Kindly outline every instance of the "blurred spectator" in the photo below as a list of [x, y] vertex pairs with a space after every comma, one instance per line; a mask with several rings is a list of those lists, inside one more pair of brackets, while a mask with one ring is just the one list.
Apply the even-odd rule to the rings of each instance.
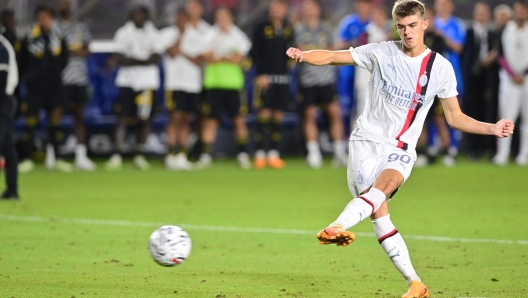
[[[528, 54], [528, 3], [524, 1], [519, 0], [514, 3], [514, 19], [508, 22], [504, 29], [502, 37], [503, 53], [503, 59], [499, 58], [502, 68], [500, 74], [499, 117], [505, 119], [516, 119], [521, 115], [522, 126], [520, 128], [520, 136], [521, 136], [519, 153], [516, 159], [516, 163], [523, 166], [528, 165]], [[504, 165], [508, 162], [511, 144], [511, 138], [498, 139], [497, 153], [493, 160], [497, 165]]]
[[[376, 5], [371, 9], [371, 21], [365, 28], [365, 32], [362, 33], [359, 39], [359, 43], [362, 45], [369, 43], [378, 43], [392, 39], [392, 21], [389, 21], [386, 9], [382, 6]], [[371, 74], [370, 71], [360, 67], [356, 67], [355, 72], [354, 86], [356, 91], [355, 96], [356, 100], [354, 110], [354, 115], [351, 119], [351, 130], [354, 127], [358, 118], [363, 111], [367, 94], [368, 83]]]
[[22, 42], [20, 58], [21, 69], [27, 90], [27, 94], [21, 109], [25, 116], [25, 123], [23, 137], [21, 141], [21, 162], [19, 166], [19, 172], [28, 172], [34, 169], [34, 164], [31, 159], [33, 148], [34, 133], [39, 121], [39, 113], [41, 109], [45, 108], [48, 118], [48, 143], [46, 151], [46, 168], [66, 172], [73, 171], [73, 166], [60, 158], [59, 144], [63, 135], [59, 128], [65, 104], [62, 100], [61, 94], [62, 82], [62, 73], [68, 61], [68, 52], [66, 43], [55, 21], [55, 12], [49, 6], [40, 6], [36, 9], [35, 16], [36, 23], [32, 29], [30, 35]]
[[[260, 169], [265, 168], [267, 156], [267, 163], [270, 167], [279, 169], [285, 166], [284, 161], [280, 159], [278, 147], [281, 139], [281, 129], [284, 111], [288, 109], [290, 94], [289, 88], [290, 84], [290, 79], [288, 65], [288, 57], [284, 54], [294, 43], [294, 30], [292, 26], [286, 19], [288, 11], [288, 3], [284, 0], [272, 0], [269, 5], [268, 19], [255, 27], [252, 40], [251, 57], [256, 68], [257, 76], [255, 82], [256, 91], [254, 93], [258, 116], [255, 137], [256, 143], [255, 168]], [[269, 151], [264, 148], [264, 139], [266, 132], [271, 129], [271, 147]]]
[[[332, 139], [334, 143], [334, 164], [340, 166], [345, 166], [348, 158], [345, 151], [344, 131], [340, 108], [335, 90], [336, 74], [335, 67], [331, 66], [316, 67], [305, 63], [299, 65], [300, 94], [303, 119], [303, 127], [306, 140], [306, 146], [308, 151], [307, 162], [313, 168], [318, 168], [322, 166], [322, 156], [317, 139], [318, 135], [317, 122], [317, 107], [321, 107], [326, 114], [329, 121], [329, 128]], [[321, 7], [318, 1], [314, 0], [304, 0], [302, 8], [302, 22], [295, 27], [296, 44], [298, 48], [304, 51], [316, 49], [323, 49], [332, 50], [334, 47], [334, 41], [332, 29], [329, 25], [321, 20]]]
[[[190, 117], [197, 114], [200, 108], [200, 93], [202, 89], [202, 71], [201, 67], [205, 50], [205, 44], [204, 37], [210, 29], [209, 25], [201, 20], [201, 13], [190, 22], [188, 12], [184, 9], [177, 12], [175, 25], [166, 28], [161, 31], [161, 39], [164, 44], [165, 51], [164, 60], [165, 73], [166, 107], [169, 114], [169, 121], [167, 125], [167, 139], [169, 150], [165, 160], [166, 168], [173, 170], [190, 170], [193, 166], [188, 160], [186, 150], [188, 143], [190, 127]], [[197, 5], [195, 1], [191, 1], [186, 5], [191, 6]], [[192, 6], [189, 10], [193, 10]]]
[[116, 107], [119, 118], [115, 134], [115, 145], [114, 152], [106, 165], [108, 170], [119, 170], [122, 166], [122, 154], [124, 150], [126, 136], [128, 127], [134, 125], [138, 126], [137, 146], [135, 151], [134, 162], [137, 167], [145, 171], [150, 167], [145, 157], [145, 143], [151, 129], [151, 121], [154, 90], [158, 89], [160, 85], [158, 62], [161, 49], [158, 30], [149, 19], [149, 10], [143, 6], [137, 6], [130, 11], [130, 20], [115, 33], [114, 41], [120, 67], [116, 80], [116, 85], [120, 87], [119, 103]]
[[437, 29], [437, 32], [443, 36], [448, 49], [443, 54], [453, 66], [457, 82], [457, 90], [462, 97], [464, 90], [463, 78], [460, 59], [459, 55], [462, 53], [465, 38], [465, 32], [466, 30], [463, 21], [453, 16], [454, 6], [452, 0], [435, 0], [434, 7], [436, 14], [434, 21], [434, 24]]
[[[466, 41], [463, 48], [462, 57], [462, 64], [464, 83], [466, 87], [462, 108], [465, 114], [479, 121], [486, 121], [486, 111], [492, 107], [492, 100], [489, 87], [485, 82], [487, 81], [491, 66], [497, 56], [497, 52], [493, 48], [492, 40], [493, 36], [490, 26], [491, 14], [489, 6], [483, 2], [479, 2], [474, 6], [473, 21], [466, 32]], [[487, 149], [485, 136], [469, 134], [465, 134], [465, 139], [467, 143], [468, 157], [473, 160], [479, 159], [484, 154]]]
[[[237, 160], [241, 168], [246, 169], [251, 168], [251, 162], [247, 151], [248, 137], [248, 131], [245, 120], [245, 115], [247, 111], [247, 106], [241, 104], [240, 94], [244, 86], [244, 75], [241, 64], [251, 48], [251, 44], [246, 34], [233, 24], [233, 15], [228, 7], [219, 7], [215, 13], [215, 24], [205, 37], [207, 48], [205, 55], [207, 63], [205, 69], [204, 84], [208, 97], [208, 112], [204, 121], [201, 135], [203, 144], [210, 146], [214, 143], [218, 127], [224, 112], [231, 118], [234, 127], [237, 146]], [[210, 156], [207, 160], [213, 160]]]
[[496, 29], [501, 30], [503, 30], [507, 23], [511, 20], [512, 16], [513, 13], [511, 8], [506, 4], [499, 4], [493, 11], [494, 19], [494, 23], [496, 27]]
[[[0, 155], [4, 157], [5, 163], [6, 181], [7, 187], [0, 197], [3, 199], [19, 199], [18, 190], [17, 156], [13, 140], [14, 119], [16, 111], [16, 101], [13, 97], [19, 78], [15, 52], [9, 41], [0, 34]], [[3, 29], [1, 25], [0, 29]]]
[[[372, 6], [372, 0], [359, 0], [355, 2], [355, 13], [347, 16], [342, 19], [338, 27], [339, 42], [337, 47], [340, 49], [347, 49], [361, 45], [360, 37], [365, 31], [366, 27], [370, 21]], [[350, 103], [353, 97], [354, 79], [354, 66], [342, 66], [338, 68], [338, 82], [337, 86], [342, 106], [350, 108], [351, 107]]]
[[1, 25], [3, 28], [3, 33], [2, 31], [3, 36], [7, 39], [12, 46], [17, 56], [20, 52], [21, 48], [21, 42], [16, 32], [15, 14], [13, 10], [7, 9], [2, 11], [0, 17], [1, 21]]
[[[423, 127], [422, 132], [419, 138], [416, 150], [417, 152], [417, 158], [415, 166], [420, 167], [426, 166], [428, 164], [434, 162], [437, 155], [443, 155], [443, 163], [447, 166], [452, 166], [456, 163], [454, 157], [449, 152], [449, 148], [451, 143], [451, 139], [448, 126], [445, 119], [443, 107], [438, 97], [435, 97], [434, 102], [428, 112], [426, 120]], [[437, 31], [434, 25], [434, 10], [431, 8], [426, 8], [426, 19], [429, 20], [429, 25], [424, 34], [424, 44], [433, 51], [443, 55], [447, 49], [447, 46], [442, 36]], [[440, 150], [428, 149], [429, 141], [429, 124], [431, 123], [435, 125], [442, 146]]]
[[82, 170], [91, 171], [95, 170], [95, 164], [87, 157], [86, 136], [86, 130], [84, 117], [84, 113], [89, 97], [89, 84], [86, 58], [90, 55], [89, 46], [91, 36], [87, 25], [72, 20], [73, 13], [71, 0], [61, 0], [59, 10], [60, 19], [58, 24], [64, 35], [69, 51], [69, 58], [68, 63], [62, 74], [62, 78], [63, 86], [62, 90], [63, 102], [68, 103], [74, 117], [74, 132], [77, 140], [77, 144], [75, 150], [75, 165], [77, 169]]

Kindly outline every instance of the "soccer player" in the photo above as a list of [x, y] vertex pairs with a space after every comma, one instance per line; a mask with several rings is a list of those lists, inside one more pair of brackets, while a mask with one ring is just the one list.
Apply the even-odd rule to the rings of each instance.
[[[5, 161], [6, 177], [7, 188], [1, 195], [1, 199], [19, 199], [18, 188], [17, 156], [13, 142], [13, 137], [14, 119], [16, 111], [16, 100], [13, 95], [18, 84], [19, 80], [15, 51], [8, 40], [4, 36], [0, 35], [0, 155], [4, 157]], [[0, 29], [3, 29], [1, 25]]]
[[77, 140], [77, 144], [75, 150], [75, 167], [80, 170], [91, 171], [95, 170], [96, 166], [87, 156], [87, 149], [85, 143], [86, 128], [84, 118], [84, 113], [86, 105], [89, 99], [87, 65], [86, 59], [90, 54], [88, 47], [91, 39], [91, 35], [87, 25], [73, 20], [72, 4], [70, 0], [61, 0], [59, 10], [60, 19], [58, 24], [63, 33], [67, 43], [69, 51], [69, 58], [68, 63], [62, 74], [62, 78], [63, 86], [62, 90], [63, 102], [68, 103], [73, 112], [74, 120], [74, 132]]
[[[253, 48], [251, 50], [251, 56], [256, 68], [257, 76], [255, 80], [255, 101], [258, 111], [255, 136], [256, 150], [254, 164], [255, 169], [263, 169], [267, 166], [277, 169], [283, 169], [285, 164], [280, 155], [278, 148], [281, 137], [281, 129], [284, 113], [288, 108], [290, 93], [290, 80], [287, 57], [282, 54], [294, 43], [294, 28], [286, 19], [288, 11], [288, 3], [284, 0], [272, 0], [269, 5], [268, 19], [262, 23], [256, 26], [252, 39]], [[271, 130], [271, 147], [267, 154], [264, 145], [264, 138], [268, 130]]]
[[19, 166], [19, 172], [30, 172], [35, 166], [31, 159], [34, 134], [38, 124], [38, 116], [41, 109], [46, 108], [48, 123], [48, 144], [46, 150], [46, 166], [49, 170], [54, 169], [65, 172], [73, 171], [73, 166], [61, 159], [61, 153], [58, 148], [62, 137], [60, 130], [60, 124], [64, 108], [61, 96], [62, 80], [62, 73], [68, 61], [68, 50], [61, 31], [55, 21], [55, 13], [53, 9], [44, 5], [37, 8], [35, 14], [36, 23], [32, 29], [30, 34], [23, 42], [21, 46], [20, 63], [20, 68], [27, 89], [26, 102], [22, 104], [21, 110], [25, 115], [25, 124], [21, 144], [21, 162]]
[[[204, 56], [207, 62], [205, 69], [204, 84], [209, 99], [207, 113], [203, 113], [207, 116], [204, 120], [201, 135], [204, 146], [212, 147], [215, 140], [218, 127], [223, 113], [226, 112], [231, 119], [235, 131], [237, 146], [237, 160], [241, 168], [246, 169], [251, 168], [250, 158], [247, 152], [248, 130], [245, 121], [245, 114], [248, 106], [242, 105], [240, 95], [244, 85], [244, 75], [241, 64], [251, 47], [251, 43], [244, 32], [233, 24], [233, 13], [226, 7], [219, 7], [215, 13], [215, 24], [205, 38], [207, 44]], [[200, 157], [199, 167], [208, 166], [201, 162], [205, 159]], [[206, 160], [211, 161], [213, 157], [209, 156]]]
[[463, 114], [460, 109], [457, 98], [456, 82], [452, 65], [443, 57], [424, 46], [424, 32], [430, 20], [424, 18], [425, 6], [417, 0], [400, 0], [394, 4], [392, 15], [401, 40], [370, 44], [345, 51], [312, 51], [304, 52], [291, 47], [286, 54], [298, 62], [304, 62], [314, 65], [356, 65], [371, 71], [371, 76], [365, 109], [350, 137], [349, 149], [348, 182], [349, 188], [355, 198], [350, 202], [336, 220], [318, 233], [317, 237], [321, 244], [349, 245], [355, 238], [355, 234], [346, 230], [370, 216], [379, 242], [391, 260], [409, 284], [408, 291], [401, 297], [429, 297], [429, 292], [413, 268], [405, 242], [391, 221], [387, 203], [409, 176], [416, 158], [415, 146], [428, 110], [434, 102], [434, 97], [438, 95], [442, 103], [448, 123], [454, 128], [464, 132], [495, 136], [503, 138], [513, 134], [514, 122], [507, 120], [501, 120], [495, 124], [479, 122]]
[[114, 39], [116, 46], [120, 67], [116, 80], [116, 85], [120, 87], [119, 104], [119, 121], [116, 128], [114, 153], [106, 164], [107, 170], [119, 170], [122, 166], [122, 153], [128, 127], [135, 124], [138, 128], [137, 145], [133, 162], [140, 170], [147, 170], [151, 167], [145, 157], [145, 144], [151, 129], [151, 120], [154, 91], [159, 88], [160, 82], [158, 63], [162, 51], [160, 43], [158, 30], [149, 19], [149, 12], [147, 7], [139, 5], [133, 8], [130, 14], [130, 20], [116, 32]]
[[164, 44], [165, 54], [163, 59], [165, 70], [166, 108], [169, 114], [169, 120], [167, 124], [167, 133], [168, 153], [165, 159], [165, 166], [171, 170], [192, 170], [192, 165], [188, 160], [186, 152], [189, 137], [190, 125], [190, 117], [198, 113], [200, 106], [200, 93], [202, 89], [202, 72], [201, 67], [204, 48], [201, 40], [204, 33], [196, 29], [190, 24], [187, 12], [183, 9], [177, 11], [175, 25], [165, 28], [160, 32], [161, 40]]
[[[336, 166], [344, 166], [348, 163], [345, 148], [343, 121], [341, 119], [341, 110], [335, 90], [336, 76], [336, 69], [332, 66], [319, 67], [303, 64], [299, 70], [299, 76], [301, 96], [300, 95], [303, 118], [303, 125], [306, 141], [306, 146], [308, 151], [307, 160], [310, 167], [319, 169], [322, 165], [322, 156], [317, 139], [318, 134], [317, 121], [316, 123], [318, 105], [327, 114], [329, 122], [329, 128], [334, 147], [334, 159], [333, 164]], [[321, 5], [315, 0], [307, 0], [303, 2], [302, 11], [302, 22], [295, 27], [296, 44], [301, 50], [320, 49], [332, 49], [334, 45], [333, 31], [328, 24], [324, 23], [321, 19]]]

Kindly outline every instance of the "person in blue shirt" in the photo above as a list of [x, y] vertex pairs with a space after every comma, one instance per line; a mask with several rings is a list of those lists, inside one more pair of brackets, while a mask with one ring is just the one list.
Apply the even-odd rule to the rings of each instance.
[[[341, 49], [347, 49], [361, 45], [360, 37], [364, 34], [366, 27], [370, 21], [370, 17], [372, 8], [372, 0], [357, 0], [355, 6], [355, 13], [347, 16], [342, 19], [339, 25], [338, 34], [340, 42], [338, 46]], [[354, 86], [353, 82], [354, 78], [354, 66], [343, 66], [338, 68], [338, 77], [337, 88], [341, 103], [344, 108], [343, 111], [350, 110], [351, 106], [350, 102], [353, 97], [353, 92]]]
[[462, 20], [454, 16], [453, 17], [454, 5], [452, 0], [435, 0], [434, 7], [436, 14], [434, 21], [434, 25], [437, 29], [437, 33], [443, 37], [447, 47], [446, 52], [441, 54], [453, 65], [457, 82], [457, 90], [459, 94], [463, 95], [464, 88], [460, 57], [465, 40], [466, 30], [465, 26]]

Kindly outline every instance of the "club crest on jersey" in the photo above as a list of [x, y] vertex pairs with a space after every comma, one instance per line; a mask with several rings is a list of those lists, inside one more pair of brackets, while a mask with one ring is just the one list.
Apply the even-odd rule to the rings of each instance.
[[419, 81], [419, 83], [421, 87], [424, 87], [428, 82], [427, 72], [425, 72], [420, 76]]

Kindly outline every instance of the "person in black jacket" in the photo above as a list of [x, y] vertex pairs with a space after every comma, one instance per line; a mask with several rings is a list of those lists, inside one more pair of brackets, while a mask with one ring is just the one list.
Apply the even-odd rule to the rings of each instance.
[[4, 157], [5, 163], [7, 189], [5, 190], [1, 196], [2, 199], [19, 199], [17, 182], [18, 178], [17, 167], [17, 157], [13, 141], [13, 133], [14, 119], [16, 111], [16, 101], [13, 95], [18, 84], [18, 71], [15, 52], [9, 42], [4, 36], [0, 35], [0, 155]]
[[[279, 169], [284, 167], [284, 163], [280, 158], [278, 147], [281, 137], [280, 131], [284, 112], [288, 109], [290, 80], [287, 57], [283, 54], [294, 44], [294, 28], [286, 19], [288, 8], [287, 2], [283, 0], [272, 0], [269, 6], [269, 14], [267, 20], [257, 25], [253, 33], [252, 42], [253, 46], [250, 54], [257, 71], [257, 76], [255, 82], [255, 101], [258, 112], [258, 118], [256, 126], [255, 140], [257, 149], [254, 163], [255, 169], [261, 169], [268, 165], [273, 168]], [[271, 130], [271, 149], [266, 156], [264, 148], [264, 135], [267, 130]]]
[[34, 132], [38, 124], [38, 115], [41, 109], [45, 109], [48, 117], [48, 141], [46, 163], [47, 169], [56, 169], [66, 172], [73, 171], [73, 166], [60, 159], [60, 154], [58, 146], [62, 136], [59, 127], [64, 107], [61, 97], [62, 77], [62, 72], [68, 60], [68, 50], [60, 29], [55, 22], [55, 14], [52, 8], [45, 6], [40, 6], [36, 9], [35, 16], [36, 23], [32, 29], [30, 35], [22, 42], [20, 58], [22, 76], [27, 88], [27, 95], [21, 109], [25, 117], [25, 124], [23, 136], [21, 143], [21, 162], [19, 166], [20, 172], [27, 172], [32, 170], [34, 165], [31, 159]]
[[[489, 25], [491, 17], [490, 6], [484, 2], [480, 2], [475, 5], [473, 16], [473, 22], [468, 28], [466, 34], [466, 42], [464, 45], [462, 55], [462, 68], [464, 81], [464, 85], [467, 86], [462, 106], [465, 113], [477, 120], [482, 121], [486, 121], [486, 111], [491, 101], [491, 95], [486, 82], [490, 67], [496, 56], [492, 50], [492, 43], [493, 35]], [[468, 134], [464, 136], [467, 143], [467, 148], [469, 159], [478, 159], [483, 155], [486, 148], [485, 143], [486, 141], [485, 136], [480, 136]]]

